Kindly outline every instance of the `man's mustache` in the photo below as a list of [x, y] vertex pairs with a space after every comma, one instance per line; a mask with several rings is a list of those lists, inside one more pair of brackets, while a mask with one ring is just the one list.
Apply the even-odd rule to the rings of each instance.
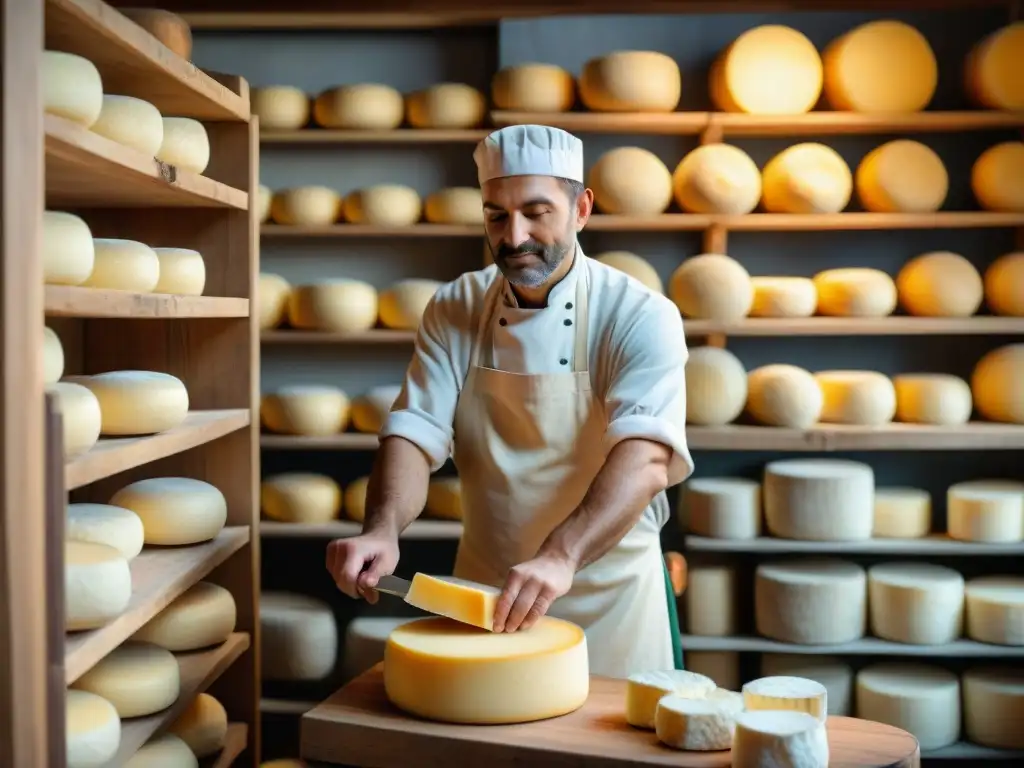
[[546, 257], [547, 253], [545, 246], [534, 242], [527, 242], [514, 247], [504, 244], [499, 247], [496, 255], [500, 258], [507, 258], [512, 256], [528, 254], [532, 253], [538, 255], [543, 261]]

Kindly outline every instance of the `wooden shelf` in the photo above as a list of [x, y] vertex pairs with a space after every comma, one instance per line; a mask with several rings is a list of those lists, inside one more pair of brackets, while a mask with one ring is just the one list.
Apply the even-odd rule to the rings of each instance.
[[[262, 520], [260, 526], [261, 538], [344, 538], [360, 535], [362, 524], [354, 521], [342, 520], [319, 524], [285, 523]], [[401, 534], [401, 538], [413, 540], [438, 540], [459, 539], [462, 534], [462, 524], [454, 521], [430, 519], [417, 519]]]
[[1024, 646], [1012, 646], [992, 645], [969, 640], [958, 640], [949, 644], [930, 646], [904, 644], [868, 637], [849, 643], [822, 645], [803, 645], [784, 643], [760, 637], [717, 637], [682, 634], [682, 645], [685, 651], [724, 651], [803, 654], [808, 655], [865, 655], [955, 658], [1024, 659]]
[[262, 698], [259, 703], [260, 712], [266, 714], [293, 715], [300, 716], [317, 706], [318, 702], [312, 701], [300, 701], [276, 699]]
[[126, 318], [177, 319], [243, 317], [249, 317], [249, 300], [241, 298], [175, 295], [165, 294], [143, 294], [127, 291], [56, 285], [45, 285], [44, 290], [44, 307], [46, 316], [89, 318]]
[[[51, 208], [70, 207], [204, 207], [246, 209], [248, 205], [248, 194], [201, 175], [166, 164], [135, 149], [115, 142], [56, 115], [46, 114], [44, 118], [45, 138], [45, 177], [47, 206]], [[62, 0], [62, 2], [81, 2], [85, 0]], [[48, 0], [48, 9], [54, 0]]]
[[949, 746], [935, 750], [928, 750], [922, 751], [922, 757], [926, 759], [988, 760], [1000, 760], [1024, 757], [1024, 750], [1005, 750], [986, 747], [967, 742], [959, 742]]
[[265, 448], [287, 450], [375, 450], [379, 443], [378, 436], [374, 434], [354, 433], [343, 433], [335, 435], [320, 437], [307, 437], [271, 434], [260, 434], [260, 447]]
[[769, 554], [796, 553], [863, 554], [892, 554], [934, 556], [1024, 556], [1024, 542], [1006, 544], [957, 541], [944, 534], [934, 534], [927, 537], [916, 539], [900, 539], [878, 538], [861, 541], [811, 541], [761, 537], [753, 539], [726, 539], [687, 535], [684, 544], [686, 551]]
[[478, 14], [468, 14], [464, 11], [447, 12], [407, 12], [408, 6], [403, 6], [400, 13], [359, 13], [290, 11], [286, 12], [264, 11], [245, 12], [225, 11], [195, 11], [181, 14], [193, 30], [315, 30], [320, 31], [328, 29], [345, 30], [377, 30], [381, 29], [404, 30], [420, 29], [429, 30], [440, 28], [495, 26], [501, 17], [483, 10]]
[[68, 491], [119, 473], [205, 444], [248, 426], [250, 422], [250, 411], [246, 409], [227, 409], [223, 410], [191, 411], [181, 425], [170, 430], [153, 435], [137, 437], [102, 439], [89, 451], [65, 465], [65, 484]]
[[337, 130], [317, 128], [306, 128], [297, 130], [261, 130], [259, 142], [263, 145], [309, 145], [342, 144], [364, 145], [371, 144], [408, 144], [477, 143], [488, 135], [489, 130], [458, 130], [401, 128], [394, 130]]
[[201, 762], [202, 768], [230, 768], [246, 748], [248, 743], [248, 725], [244, 723], [229, 723], [224, 746], [219, 754]]
[[476, 237], [482, 240], [484, 236], [483, 224], [463, 225], [456, 225], [421, 223], [402, 227], [390, 227], [340, 223], [335, 225], [317, 226], [309, 226], [266, 224], [262, 225], [260, 231], [262, 237], [301, 237], [306, 238], [337, 237]]
[[789, 214], [755, 213], [737, 216], [672, 213], [649, 217], [632, 217], [613, 215], [594, 215], [590, 219], [585, 230], [594, 231], [648, 232], [702, 231], [713, 226], [736, 232], [850, 231], [879, 230], [1000, 228], [1024, 227], [1024, 213], [963, 212], [955, 211], [923, 214], [849, 212], [834, 214]]
[[385, 329], [373, 329], [363, 332], [341, 333], [314, 331], [282, 330], [262, 331], [260, 339], [263, 344], [358, 344], [362, 345], [385, 344], [409, 344], [415, 342], [416, 332]]
[[147, 547], [130, 563], [133, 589], [130, 605], [123, 614], [99, 629], [67, 634], [65, 640], [65, 682], [71, 684], [137, 631], [180, 595], [249, 543], [251, 530], [241, 527], [225, 528], [213, 541], [185, 547]]

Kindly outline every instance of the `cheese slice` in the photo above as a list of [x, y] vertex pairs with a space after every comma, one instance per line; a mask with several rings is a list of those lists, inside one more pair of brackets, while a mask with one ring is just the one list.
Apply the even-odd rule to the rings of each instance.
[[858, 717], [893, 726], [907, 731], [917, 738], [922, 751], [939, 749], [958, 741], [961, 723], [961, 700], [959, 679], [955, 673], [940, 667], [916, 663], [882, 662], [865, 667], [856, 676], [856, 706]]
[[824, 722], [828, 717], [827, 689], [819, 682], [805, 678], [792, 676], [774, 676], [760, 678], [745, 684], [742, 690], [744, 705], [747, 710], [779, 710], [805, 712]]
[[675, 694], [666, 695], [658, 701], [655, 718], [655, 731], [659, 742], [676, 749], [692, 751], [716, 751], [730, 749], [737, 715], [743, 710], [743, 697], [733, 692], [716, 690], [706, 699], [691, 699]]
[[905, 563], [884, 563], [873, 565], [868, 572], [870, 624], [872, 634], [883, 639], [915, 645], [938, 645], [953, 642], [961, 636], [964, 612], [964, 578], [960, 573], [948, 567], [924, 563], [909, 562]]
[[705, 699], [716, 687], [714, 681], [707, 677], [690, 671], [680, 670], [654, 670], [631, 675], [627, 680], [625, 709], [627, 722], [632, 726], [651, 730], [656, 728], [656, 712], [659, 702], [663, 697], [672, 694], [682, 698]]
[[965, 586], [966, 618], [966, 636], [977, 641], [997, 645], [1024, 646], [1024, 577], [1006, 576], [984, 576], [970, 580]]
[[492, 629], [494, 612], [500, 590], [491, 586], [450, 577], [435, 577], [417, 572], [413, 577], [409, 591], [405, 599], [408, 604], [429, 612], [488, 630]]
[[1020, 727], [1024, 719], [1024, 672], [1019, 668], [1005, 667], [1001, 668], [988, 667], [968, 670], [963, 674], [962, 682], [964, 713], [964, 726], [966, 737], [970, 742], [997, 749], [1024, 750], [1024, 730]]
[[805, 712], [791, 711], [763, 710], [742, 712], [737, 716], [731, 755], [731, 768], [827, 768], [829, 764], [829, 746], [824, 722]]

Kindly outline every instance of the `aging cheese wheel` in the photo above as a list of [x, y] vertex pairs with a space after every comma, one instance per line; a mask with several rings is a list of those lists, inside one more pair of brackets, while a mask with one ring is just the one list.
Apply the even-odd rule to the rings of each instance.
[[814, 680], [792, 676], [772, 676], [757, 679], [746, 683], [742, 690], [744, 706], [748, 711], [760, 711], [764, 710], [804, 712], [823, 722], [828, 719], [827, 690], [824, 685]]
[[204, 126], [198, 121], [190, 118], [176, 117], [163, 117], [163, 136], [161, 144], [156, 154], [158, 160], [201, 175], [209, 164], [211, 151], [209, 137]]
[[422, 202], [418, 193], [408, 186], [393, 184], [383, 184], [368, 187], [350, 192], [343, 200], [343, 211], [345, 220], [351, 223], [387, 227], [397, 227], [410, 226], [419, 221], [422, 211]]
[[378, 316], [378, 294], [373, 286], [363, 281], [351, 279], [329, 279], [305, 285], [296, 286], [289, 292], [287, 314], [290, 325], [297, 329], [326, 331], [340, 333], [352, 333], [368, 330], [376, 324]]
[[98, 118], [89, 129], [97, 134], [130, 148], [134, 149], [149, 157], [155, 157], [161, 146], [164, 132], [163, 119], [159, 111], [152, 103], [132, 96], [104, 94], [101, 111]]
[[770, 318], [792, 318], [809, 317], [815, 314], [818, 300], [816, 287], [813, 281], [804, 277], [781, 277], [758, 276], [750, 278], [754, 292], [754, 297], [749, 313], [749, 317]]
[[857, 713], [859, 718], [887, 724], [907, 731], [917, 738], [922, 751], [939, 749], [958, 740], [961, 720], [960, 684], [956, 674], [939, 667], [924, 664], [883, 662], [872, 664], [858, 672], [856, 680]]
[[480, 189], [472, 187], [452, 187], [439, 190], [429, 195], [424, 202], [424, 216], [427, 222], [437, 224], [468, 225], [484, 224], [482, 194]]
[[991, 421], [1024, 424], [1024, 387], [1020, 386], [1024, 378], [1024, 342], [1000, 347], [989, 352], [976, 364], [971, 377], [971, 387], [975, 408], [984, 418]]
[[704, 346], [690, 349], [685, 369], [687, 422], [698, 425], [717, 426], [733, 422], [742, 412], [747, 400], [747, 375], [743, 364], [734, 354], [723, 348]]
[[169, 732], [181, 738], [198, 758], [205, 758], [220, 752], [224, 746], [228, 727], [227, 714], [222, 704], [210, 694], [200, 692], [188, 707], [169, 727]]
[[872, 538], [900, 538], [905, 539], [926, 537], [932, 530], [932, 510], [931, 497], [927, 490], [907, 487], [876, 487], [874, 497], [874, 516], [872, 534]]
[[748, 374], [747, 381], [748, 392], [746, 410], [754, 420], [766, 426], [806, 429], [818, 421], [823, 405], [823, 397], [820, 387], [812, 374], [801, 368], [786, 364], [772, 364], [755, 369]]
[[160, 260], [154, 250], [143, 243], [130, 240], [120, 239], [96, 238], [94, 242], [94, 263], [89, 277], [81, 284], [86, 287], [130, 291], [142, 293], [152, 292], [158, 284], [160, 276]]
[[132, 581], [128, 561], [118, 550], [106, 545], [89, 542], [65, 541], [65, 629], [69, 632], [99, 628], [120, 615], [127, 609], [132, 594]]
[[777, 563], [763, 563], [757, 566], [755, 578], [755, 621], [758, 634], [784, 643], [807, 644], [841, 644], [863, 638], [867, 624], [867, 595], [866, 572], [860, 565], [837, 559], [809, 559]]
[[282, 276], [272, 273], [261, 273], [259, 274], [258, 295], [259, 326], [262, 331], [278, 327], [284, 320], [286, 315], [289, 295], [291, 288], [289, 283]]
[[821, 213], [837, 213], [845, 209], [851, 198], [853, 189], [853, 176], [845, 160], [834, 149], [819, 143], [808, 142], [794, 145], [774, 156], [765, 166], [762, 172], [763, 195], [762, 204], [767, 212], [800, 214]]
[[378, 303], [380, 324], [387, 328], [402, 330], [416, 330], [428, 305], [443, 282], [430, 279], [403, 279], [392, 285], [380, 294]]
[[759, 169], [749, 155], [740, 148], [723, 143], [701, 145], [689, 152], [681, 161], [673, 172], [673, 194], [678, 205], [685, 211], [698, 214], [725, 214], [738, 215], [750, 213], [757, 206], [762, 194], [762, 181]]
[[182, 17], [168, 11], [150, 8], [119, 8], [118, 10], [152, 35], [161, 43], [177, 55], [186, 60], [190, 59], [192, 50], [192, 39], [191, 30], [188, 24]]
[[740, 263], [728, 256], [720, 254], [703, 254], [686, 259], [671, 275], [669, 287], [669, 295], [685, 316], [697, 319], [706, 319], [728, 322], [739, 320], [746, 316], [752, 306], [754, 293], [750, 275]]
[[981, 154], [973, 165], [971, 173], [971, 188], [981, 208], [991, 211], [1004, 212], [1024, 212], [1024, 142], [1016, 141], [1007, 141], [991, 147]]
[[342, 211], [342, 199], [335, 190], [321, 185], [311, 185], [295, 188], [278, 190], [273, 195], [270, 208], [270, 217], [276, 224], [303, 226], [327, 226], [337, 222]]
[[483, 94], [472, 86], [462, 83], [438, 83], [407, 96], [405, 109], [408, 123], [414, 128], [427, 129], [469, 129], [477, 127], [482, 123], [486, 113], [486, 100]]
[[260, 184], [257, 191], [257, 216], [260, 223], [264, 223], [269, 219], [271, 201], [273, 193], [271, 189], [266, 185]]
[[205, 288], [206, 273], [204, 260], [199, 252], [191, 249], [159, 247], [153, 249], [159, 259], [159, 279], [152, 292], [159, 293], [200, 296]]
[[895, 284], [889, 275], [879, 270], [866, 268], [841, 268], [825, 270], [812, 277], [817, 293], [817, 310], [820, 315], [839, 317], [882, 317], [890, 315], [896, 309], [898, 293]]
[[[766, 524], [771, 534], [782, 538], [817, 541], [862, 541], [870, 538], [873, 525], [874, 472], [868, 464], [842, 459], [811, 458], [807, 459], [788, 459], [769, 462], [764, 469], [764, 509]], [[824, 509], [830, 510], [826, 516], [820, 512]]]
[[322, 474], [306, 472], [289, 472], [270, 476], [261, 483], [261, 508], [267, 517], [278, 522], [312, 524], [324, 523], [337, 519], [342, 509], [341, 487], [331, 478]]
[[56, 395], [63, 422], [63, 445], [65, 460], [69, 461], [82, 455], [96, 445], [101, 432], [102, 416], [98, 399], [90, 390], [80, 384], [60, 381], [46, 386], [46, 392]]
[[344, 513], [348, 519], [359, 522], [364, 521], [367, 492], [370, 476], [363, 476], [352, 481], [344, 488], [343, 503]]
[[579, 82], [580, 97], [587, 110], [598, 112], [672, 112], [677, 108], [681, 95], [681, 76], [679, 67], [671, 57], [657, 51], [615, 51], [603, 56], [590, 59], [583, 66]]
[[195, 544], [211, 540], [221, 532], [227, 520], [227, 503], [223, 493], [212, 484], [192, 478], [176, 477], [155, 477], [134, 482], [119, 490], [110, 500], [111, 504], [124, 507], [137, 513], [143, 522], [146, 544], [162, 546]]
[[1019, 668], [998, 668], [988, 667], [966, 670], [962, 679], [965, 736], [970, 742], [993, 748], [1015, 750], [1024, 749], [1024, 731], [1020, 726], [1024, 713], [1024, 676]]
[[356, 431], [372, 434], [376, 434], [380, 432], [394, 403], [401, 391], [401, 385], [385, 385], [372, 388], [352, 402], [351, 422]]
[[144, 542], [143, 522], [136, 513], [125, 508], [106, 504], [86, 503], [75, 503], [67, 505], [65, 527], [65, 538], [70, 541], [80, 541], [101, 544], [114, 548], [127, 560], [133, 559], [141, 552]]
[[188, 415], [189, 399], [185, 386], [181, 380], [169, 374], [152, 371], [123, 370], [84, 376], [68, 377], [68, 380], [88, 388], [97, 398], [101, 413], [101, 433], [105, 436], [129, 436], [153, 434], [169, 430], [180, 425]]
[[921, 111], [930, 104], [938, 84], [938, 66], [935, 55], [927, 39], [917, 30], [906, 23], [894, 20], [877, 20], [860, 25], [834, 40], [823, 51], [824, 82], [823, 87], [825, 97], [833, 109], [869, 113], [905, 113]]
[[912, 259], [903, 266], [897, 276], [896, 283], [900, 305], [911, 315], [930, 317], [967, 317], [975, 314], [980, 306], [983, 298], [983, 286], [982, 277], [972, 264], [961, 255], [950, 252], [941, 251], [925, 253]]
[[373, 666], [383, 661], [386, 642], [388, 637], [393, 630], [409, 621], [409, 617], [373, 617], [361, 616], [350, 621], [346, 628], [343, 652], [341, 656], [344, 670], [343, 678], [350, 679], [364, 672]]
[[950, 537], [957, 540], [996, 543], [1014, 543], [1024, 539], [1024, 483], [1013, 480], [995, 480], [979, 479], [951, 485], [947, 490], [947, 524]]
[[672, 202], [673, 194], [672, 174], [662, 161], [653, 153], [640, 147], [620, 147], [608, 151], [601, 155], [590, 169], [587, 184], [593, 191], [595, 204], [602, 213], [627, 216], [652, 216], [664, 213]]
[[103, 90], [101, 76], [95, 65], [84, 57], [69, 53], [45, 50], [42, 59], [41, 81], [43, 108], [45, 113], [59, 116], [89, 128], [98, 121], [103, 105]]
[[808, 679], [821, 684], [827, 691], [827, 711], [828, 715], [849, 716], [854, 712], [852, 706], [854, 677], [853, 669], [837, 657], [799, 654], [778, 654], [771, 653], [761, 655], [761, 674], [766, 677], [788, 676]]
[[123, 768], [199, 768], [198, 760], [187, 744], [175, 734], [165, 733], [152, 738], [138, 750], [124, 763]]
[[66, 737], [66, 758], [67, 768], [101, 768], [114, 758], [120, 746], [121, 734], [121, 722], [116, 709], [109, 701], [89, 692], [70, 689], [65, 693]]
[[1024, 578], [1011, 576], [983, 576], [968, 581], [965, 590], [966, 614], [966, 636], [977, 641], [997, 645], [1024, 646]]
[[902, 374], [893, 378], [896, 396], [896, 419], [901, 422], [952, 426], [965, 424], [969, 421], [973, 408], [973, 400], [970, 387], [964, 379], [948, 374]]
[[437, 477], [431, 479], [428, 489], [425, 511], [428, 516], [449, 520], [462, 521], [463, 515], [461, 489], [461, 483], [458, 477]]
[[262, 648], [261, 657], [262, 675], [265, 680], [289, 681], [320, 680], [333, 671], [338, 655], [338, 628], [333, 612], [327, 603], [311, 596], [285, 592], [265, 592], [260, 598], [260, 621]]
[[823, 405], [819, 420], [824, 423], [831, 423], [876, 426], [891, 422], [896, 411], [896, 393], [892, 382], [886, 375], [872, 371], [854, 371], [840, 370], [819, 372], [814, 375], [823, 394]]
[[745, 478], [723, 477], [693, 478], [684, 485], [682, 502], [687, 518], [687, 529], [695, 535], [726, 539], [755, 539], [761, 534], [761, 484]]
[[941, 208], [948, 194], [949, 182], [948, 173], [942, 160], [931, 148], [922, 143], [905, 139], [889, 141], [869, 152], [858, 165], [855, 175], [855, 188], [863, 207], [868, 211], [882, 213], [933, 213]]
[[738, 630], [737, 594], [738, 590], [736, 569], [732, 565], [707, 563], [703, 564], [690, 564], [688, 568], [687, 585], [684, 595], [685, 604], [684, 617], [686, 632], [693, 635], [726, 637], [736, 634]]
[[573, 76], [566, 70], [551, 64], [529, 63], [501, 68], [492, 78], [491, 93], [495, 107], [500, 110], [555, 113], [569, 111], [575, 102], [575, 82]]
[[[657, 293], [664, 293], [664, 286], [658, 273], [648, 261], [637, 255], [626, 251], [609, 251], [596, 255], [595, 260], [614, 268], [632, 277], [649, 289]], [[490, 256], [490, 248], [485, 248], [486, 254]]]
[[63, 212], [46, 210], [43, 215], [43, 225], [41, 249], [44, 282], [48, 284], [69, 285], [80, 285], [88, 279], [94, 267], [95, 257], [95, 247], [91, 231], [85, 221], [76, 215]]
[[251, 89], [250, 99], [251, 111], [258, 116], [261, 130], [295, 130], [303, 127], [308, 123], [310, 115], [310, 97], [300, 89], [292, 86], [277, 85]]
[[983, 280], [986, 303], [994, 314], [1003, 316], [1024, 317], [1024, 251], [1005, 254], [992, 262], [985, 272]]
[[829, 749], [825, 723], [804, 712], [763, 710], [759, 711], [746, 711], [737, 715], [731, 755], [732, 768], [762, 768], [767, 765], [790, 766], [794, 768], [826, 768], [829, 764]]
[[964, 577], [949, 567], [924, 563], [877, 563], [868, 570], [868, 582], [871, 631], [873, 635], [891, 641], [916, 645], [939, 645], [955, 641], [961, 635], [964, 612]]
[[730, 691], [715, 689], [707, 699], [697, 700], [671, 694], [663, 697], [658, 701], [655, 718], [655, 731], [658, 739], [662, 744], [679, 750], [696, 751], [717, 751], [730, 749], [736, 717], [743, 709], [743, 700], [741, 696]]
[[237, 619], [237, 605], [230, 591], [212, 582], [200, 581], [179, 596], [133, 635], [132, 640], [148, 642], [174, 652], [192, 651], [220, 644], [226, 641], [235, 628]]
[[985, 108], [999, 110], [1024, 110], [1024, 84], [1019, 75], [1024, 69], [1024, 22], [1017, 21], [995, 31], [976, 44], [967, 57], [965, 64], [965, 79], [968, 93], [976, 104]]
[[405, 600], [408, 604], [426, 611], [453, 619], [461, 623], [479, 627], [491, 631], [496, 604], [500, 591], [497, 587], [464, 580], [453, 577], [436, 577], [421, 573], [415, 573]]
[[738, 652], [700, 651], [686, 652], [686, 665], [689, 671], [709, 677], [721, 689], [735, 689], [740, 687], [740, 675], [739, 656]]
[[75, 689], [88, 691], [104, 698], [113, 704], [121, 718], [143, 717], [164, 710], [176, 701], [180, 692], [180, 674], [178, 660], [169, 651], [154, 644], [128, 641], [119, 646], [73, 683]]
[[390, 130], [400, 127], [405, 113], [405, 104], [402, 94], [395, 88], [381, 84], [352, 84], [325, 90], [316, 97], [313, 107], [314, 120], [322, 127], [336, 129], [372, 130]]
[[274, 433], [308, 436], [320, 436], [336, 434], [345, 430], [348, 426], [350, 413], [350, 401], [346, 394], [338, 387], [319, 385], [287, 385], [262, 396], [260, 410], [261, 420], [265, 428]]
[[584, 704], [590, 691], [586, 637], [579, 626], [545, 615], [532, 628], [511, 633], [489, 633], [446, 618], [428, 618], [410, 622], [392, 631], [386, 645], [384, 663], [384, 684], [387, 697], [394, 706], [416, 716], [435, 721], [478, 724], [498, 724], [528, 722], [573, 712]]
[[62, 377], [64, 370], [65, 358], [62, 344], [57, 333], [48, 327], [44, 325], [43, 342], [44, 384], [49, 385], [56, 383]]

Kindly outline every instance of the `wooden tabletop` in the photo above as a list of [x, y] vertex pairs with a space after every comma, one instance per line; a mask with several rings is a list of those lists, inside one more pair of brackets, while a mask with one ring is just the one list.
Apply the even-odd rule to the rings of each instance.
[[[723, 768], [731, 765], [730, 752], [682, 752], [662, 746], [652, 732], [632, 728], [624, 720], [625, 681], [592, 676], [589, 699], [582, 709], [565, 716], [532, 723], [499, 726], [455, 725], [424, 721], [402, 713], [386, 701], [381, 663], [359, 676], [301, 718], [301, 755], [305, 760], [364, 768], [450, 768], [455, 765], [494, 768], [619, 768], [642, 766], [673, 766], [677, 768]], [[890, 726], [848, 717], [830, 717], [827, 724], [830, 749], [830, 768], [920, 768], [919, 743], [910, 733]]]

